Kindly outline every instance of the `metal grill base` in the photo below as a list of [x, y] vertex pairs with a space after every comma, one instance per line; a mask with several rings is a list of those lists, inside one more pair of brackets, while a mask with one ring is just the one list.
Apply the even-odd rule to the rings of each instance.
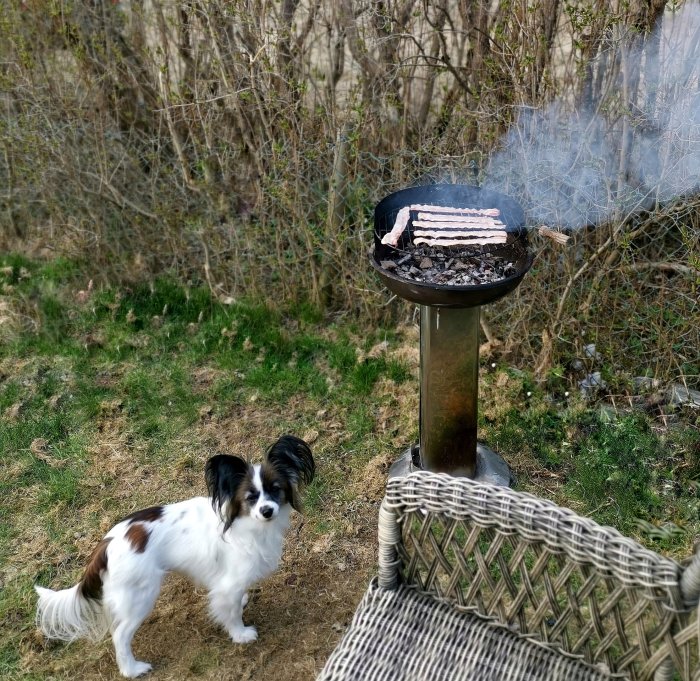
[[[477, 443], [476, 454], [477, 461], [475, 475], [469, 477], [479, 482], [506, 487], [513, 486], [515, 480], [506, 462], [502, 456], [482, 443]], [[415, 445], [405, 451], [402, 456], [393, 463], [389, 471], [389, 478], [402, 477], [414, 471], [423, 469], [417, 464], [420, 460], [418, 445]]]

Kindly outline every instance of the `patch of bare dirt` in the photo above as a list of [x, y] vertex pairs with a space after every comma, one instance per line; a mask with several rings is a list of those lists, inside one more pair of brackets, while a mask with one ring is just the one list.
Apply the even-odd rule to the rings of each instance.
[[195, 391], [203, 393], [208, 391], [217, 381], [226, 376], [226, 371], [206, 365], [194, 368], [192, 375], [192, 384], [195, 390]]

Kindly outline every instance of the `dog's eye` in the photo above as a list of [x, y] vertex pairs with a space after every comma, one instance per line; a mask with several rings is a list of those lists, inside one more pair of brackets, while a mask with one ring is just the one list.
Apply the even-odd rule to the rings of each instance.
[[256, 501], [260, 493], [252, 491], [247, 493], [245, 499], [250, 502]]
[[281, 490], [281, 486], [280, 484], [275, 482], [271, 486], [271, 490], [274, 492], [278, 492]]

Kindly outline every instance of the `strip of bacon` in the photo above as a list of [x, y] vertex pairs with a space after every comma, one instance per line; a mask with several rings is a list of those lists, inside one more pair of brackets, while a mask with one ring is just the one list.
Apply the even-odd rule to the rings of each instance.
[[479, 229], [454, 229], [446, 230], [424, 229], [416, 229], [413, 233], [415, 244], [415, 237], [430, 237], [438, 239], [443, 238], [468, 238], [470, 239], [484, 237], [507, 237], [507, 233], [503, 230]]
[[446, 214], [438, 214], [418, 212], [416, 218], [413, 223], [415, 225], [416, 221], [442, 222], [446, 223], [448, 222], [460, 224], [466, 224], [485, 225], [505, 227], [504, 223], [495, 218], [480, 216], [454, 215]]
[[386, 234], [382, 237], [381, 243], [390, 245], [393, 247], [397, 247], [398, 241], [406, 227], [410, 218], [410, 207], [407, 206], [400, 209], [397, 214], [394, 225], [391, 231]]
[[462, 214], [481, 215], [494, 217], [498, 217], [500, 214], [500, 210], [495, 208], [490, 209], [460, 208], [443, 206], [420, 204], [413, 204], [409, 206], [410, 210], [419, 211], [428, 211], [434, 213], [451, 213]]
[[504, 232], [505, 225], [501, 223], [492, 221], [486, 222], [448, 222], [436, 221], [414, 220], [411, 225], [415, 228], [426, 228], [452, 230], [456, 229], [461, 230], [495, 229], [499, 229]]
[[438, 239], [422, 237], [414, 239], [413, 243], [416, 245], [425, 244], [431, 246], [459, 246], [461, 245], [468, 246], [506, 243], [506, 235], [494, 237], [482, 237], [471, 239], [464, 238], [452, 239]]

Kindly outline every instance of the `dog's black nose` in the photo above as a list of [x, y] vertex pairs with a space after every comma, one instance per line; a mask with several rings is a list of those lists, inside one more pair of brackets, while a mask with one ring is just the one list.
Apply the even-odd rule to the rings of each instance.
[[265, 506], [260, 509], [260, 511], [262, 515], [265, 519], [269, 519], [272, 517], [273, 513], [273, 508], [269, 506]]

